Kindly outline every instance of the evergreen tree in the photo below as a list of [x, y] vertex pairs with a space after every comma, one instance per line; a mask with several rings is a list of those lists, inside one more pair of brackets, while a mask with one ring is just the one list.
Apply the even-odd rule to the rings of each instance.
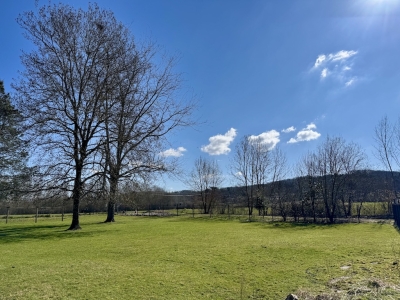
[[26, 145], [22, 138], [22, 116], [14, 107], [11, 102], [10, 95], [5, 93], [4, 85], [3, 81], [0, 81], [0, 200], [8, 199], [17, 193], [23, 180], [26, 176], [28, 172], [26, 166], [27, 156]]

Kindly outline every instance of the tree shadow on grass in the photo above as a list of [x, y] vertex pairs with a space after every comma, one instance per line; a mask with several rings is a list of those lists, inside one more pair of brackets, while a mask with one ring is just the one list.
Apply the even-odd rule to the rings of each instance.
[[[70, 231], [66, 230], [66, 226], [63, 224], [58, 225], [43, 225], [25, 226], [9, 227], [0, 229], [0, 244], [5, 244], [10, 243], [21, 242], [29, 240], [56, 240], [70, 238], [84, 237], [93, 236], [95, 232], [89, 231], [84, 231], [80, 230], [76, 231]], [[100, 231], [96, 229], [96, 234], [100, 233]]]
[[[217, 216], [201, 215], [197, 214], [194, 218], [190, 215], [182, 216], [176, 216], [162, 217], [167, 218], [169, 222], [212, 222], [216, 223], [229, 222], [238, 222], [243, 224], [247, 224], [253, 226], [263, 227], [266, 229], [281, 229], [285, 230], [294, 229], [298, 230], [321, 229], [326, 229], [339, 228], [343, 226], [351, 224], [355, 225], [360, 224], [364, 224], [369, 223], [364, 221], [360, 223], [350, 222], [346, 220], [337, 220], [335, 223], [319, 222], [314, 223], [310, 221], [310, 222], [279, 221], [265, 220], [261, 219], [257, 219], [249, 221], [247, 217], [235, 215], [229, 216]], [[372, 222], [376, 228], [383, 228], [382, 225], [390, 225], [391, 223], [387, 221]], [[400, 234], [400, 227], [395, 227], [398, 233]]]
[[222, 222], [238, 222], [243, 224], [247, 224], [255, 226], [261, 226], [267, 228], [297, 228], [301, 229], [312, 228], [330, 228], [342, 225], [343, 224], [349, 224], [347, 223], [336, 223], [332, 224], [326, 223], [299, 222], [289, 221], [274, 221], [265, 219], [254, 219], [249, 222], [248, 216], [240, 215], [233, 215], [213, 216], [211, 217], [207, 214], [197, 214], [194, 218], [189, 214], [185, 216], [169, 216], [168, 218], [170, 222], [215, 222], [213, 223]]
[[214, 216], [210, 218], [208, 215], [198, 215], [195, 217], [188, 216], [178, 217], [170, 217], [168, 221], [171, 222], [191, 222], [214, 223], [221, 223], [234, 222], [249, 226], [258, 227], [269, 230], [279, 229], [280, 230], [299, 230], [322, 229], [337, 228], [345, 223], [336, 223], [332, 224], [326, 223], [299, 222], [289, 221], [286, 222], [282, 221], [275, 221], [259, 219], [255, 219], [250, 222], [247, 216], [241, 216], [235, 215], [230, 217], [226, 216], [220, 217], [216, 217]]
[[275, 229], [283, 230], [288, 229], [286, 230], [292, 229], [299, 230], [320, 229], [329, 229], [338, 227], [344, 224], [339, 223], [339, 224], [320, 223], [304, 222], [303, 222], [296, 222], [270, 221], [266, 222], [246, 222], [254, 226], [262, 226], [266, 229], [272, 230]]
[[397, 223], [396, 225], [396, 222], [394, 222], [393, 226], [397, 232], [399, 235], [400, 233], [400, 227]]
[[[298, 222], [270, 222], [265, 224], [271, 224], [264, 228], [271, 229], [293, 229], [297, 230], [310, 229], [340, 229], [342, 226], [353, 225], [357, 226], [359, 224], [370, 224], [377, 230], [385, 230], [385, 226], [392, 225], [388, 222], [372, 222], [374, 223], [362, 222], [360, 223], [348, 222], [326, 223]], [[397, 227], [397, 231], [400, 235], [400, 231]]]

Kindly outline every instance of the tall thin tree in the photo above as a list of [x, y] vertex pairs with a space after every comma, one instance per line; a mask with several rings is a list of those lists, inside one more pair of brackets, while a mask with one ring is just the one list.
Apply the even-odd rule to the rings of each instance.
[[232, 173], [238, 184], [243, 189], [244, 197], [245, 195], [248, 211], [249, 219], [251, 219], [253, 212], [253, 210], [258, 201], [262, 201], [262, 197], [264, 197], [265, 185], [271, 177], [271, 163], [270, 146], [259, 139], [252, 139], [248, 136], [244, 136], [236, 147], [231, 167], [232, 167]]

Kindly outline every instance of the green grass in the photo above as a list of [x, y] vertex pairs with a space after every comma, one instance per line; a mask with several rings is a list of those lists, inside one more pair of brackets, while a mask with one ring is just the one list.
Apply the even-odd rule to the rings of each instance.
[[282, 223], [242, 222], [236, 219], [226, 220], [205, 218], [175, 217], [164, 218], [118, 216], [115, 224], [103, 224], [104, 215], [82, 216], [81, 223], [83, 230], [74, 232], [65, 231], [71, 220], [39, 219], [38, 223], [24, 221], [0, 224], [0, 299], [285, 299], [286, 295], [293, 292], [308, 294], [334, 293], [344, 299], [356, 294], [365, 296], [356, 299], [400, 299], [400, 279], [400, 235], [391, 224], [357, 224], [323, 225]]
[[[378, 216], [384, 216], [389, 214], [388, 211], [388, 203], [386, 202], [363, 202], [362, 205], [361, 212], [361, 216], [373, 216], [371, 217]], [[355, 218], [357, 215], [357, 211], [356, 206], [360, 205], [356, 201], [352, 206], [352, 214]]]

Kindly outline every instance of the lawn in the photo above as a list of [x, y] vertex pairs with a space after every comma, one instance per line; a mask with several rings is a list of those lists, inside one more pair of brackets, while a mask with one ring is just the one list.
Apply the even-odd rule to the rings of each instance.
[[82, 216], [81, 223], [83, 230], [73, 232], [65, 231], [71, 220], [40, 219], [38, 223], [27, 220], [0, 223], [0, 299], [284, 299], [290, 293], [302, 294], [304, 299], [308, 295], [331, 293], [343, 299], [400, 299], [400, 234], [392, 225], [376, 223], [325, 225], [283, 223], [244, 222], [237, 219], [227, 220], [184, 216], [180, 217], [144, 217], [118, 216], [116, 223], [103, 225], [104, 215]]

